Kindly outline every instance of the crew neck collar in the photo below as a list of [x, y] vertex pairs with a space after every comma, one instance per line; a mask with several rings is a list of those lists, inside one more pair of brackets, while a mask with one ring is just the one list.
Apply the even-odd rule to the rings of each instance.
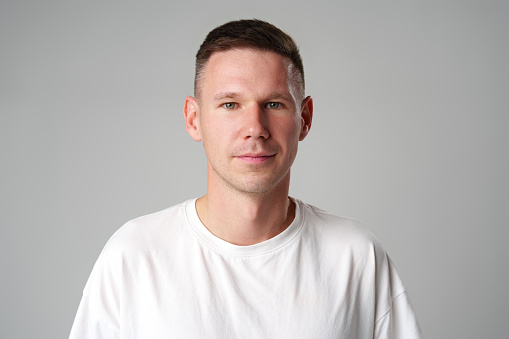
[[235, 245], [228, 242], [217, 237], [205, 227], [199, 218], [196, 209], [196, 202], [197, 198], [186, 201], [184, 206], [187, 220], [193, 233], [206, 245], [214, 250], [228, 255], [237, 256], [242, 256], [246, 257], [266, 254], [279, 249], [291, 242], [300, 232], [302, 228], [304, 218], [303, 213], [302, 202], [297, 199], [289, 197], [295, 204], [295, 217], [291, 224], [282, 232], [274, 237], [259, 243], [245, 246]]

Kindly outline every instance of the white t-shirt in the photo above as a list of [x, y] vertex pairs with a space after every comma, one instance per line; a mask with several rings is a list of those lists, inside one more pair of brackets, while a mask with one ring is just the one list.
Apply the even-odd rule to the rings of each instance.
[[355, 221], [334, 216], [296, 199], [296, 215], [292, 224], [275, 238], [250, 246], [237, 246], [215, 237], [199, 220], [193, 199], [159, 212], [132, 220], [119, 229], [107, 243], [96, 263], [85, 288], [71, 333], [70, 338], [307, 338], [420, 338], [420, 330], [408, 297], [393, 264], [372, 233]]

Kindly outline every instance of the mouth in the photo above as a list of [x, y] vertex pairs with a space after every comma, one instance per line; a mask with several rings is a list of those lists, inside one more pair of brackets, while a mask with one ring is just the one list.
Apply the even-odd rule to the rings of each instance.
[[275, 154], [259, 153], [248, 153], [250, 154], [245, 154], [237, 156], [235, 157], [238, 159], [246, 162], [249, 163], [255, 164], [264, 163], [274, 158]]

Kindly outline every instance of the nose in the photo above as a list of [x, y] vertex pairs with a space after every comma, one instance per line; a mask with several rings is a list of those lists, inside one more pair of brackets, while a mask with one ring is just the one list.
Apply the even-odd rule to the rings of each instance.
[[252, 138], [260, 138], [267, 139], [269, 136], [269, 132], [267, 126], [267, 119], [266, 115], [261, 107], [257, 105], [253, 105], [244, 112], [244, 130], [243, 134], [245, 139]]

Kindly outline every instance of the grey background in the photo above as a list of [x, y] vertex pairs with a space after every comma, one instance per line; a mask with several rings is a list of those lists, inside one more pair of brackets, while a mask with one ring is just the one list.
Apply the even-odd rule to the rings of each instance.
[[399, 269], [427, 338], [505, 338], [508, 334], [509, 275], [506, 250], [509, 206], [508, 115], [509, 6], [507, 1], [343, 2], [317, 0], [309, 2], [240, 1], [188, 2], [91, 2], [1, 1], [0, 6], [0, 151], [1, 293], [0, 338], [67, 338], [90, 269], [110, 235], [128, 219], [159, 210], [205, 193], [206, 171], [203, 148], [185, 133], [182, 111], [185, 96], [192, 93], [194, 55], [207, 31], [231, 19], [256, 17], [270, 21], [290, 33], [300, 45], [306, 69], [307, 91], [315, 99], [315, 117], [310, 136], [302, 143], [292, 174], [292, 195], [336, 214], [357, 218], [377, 234]]

